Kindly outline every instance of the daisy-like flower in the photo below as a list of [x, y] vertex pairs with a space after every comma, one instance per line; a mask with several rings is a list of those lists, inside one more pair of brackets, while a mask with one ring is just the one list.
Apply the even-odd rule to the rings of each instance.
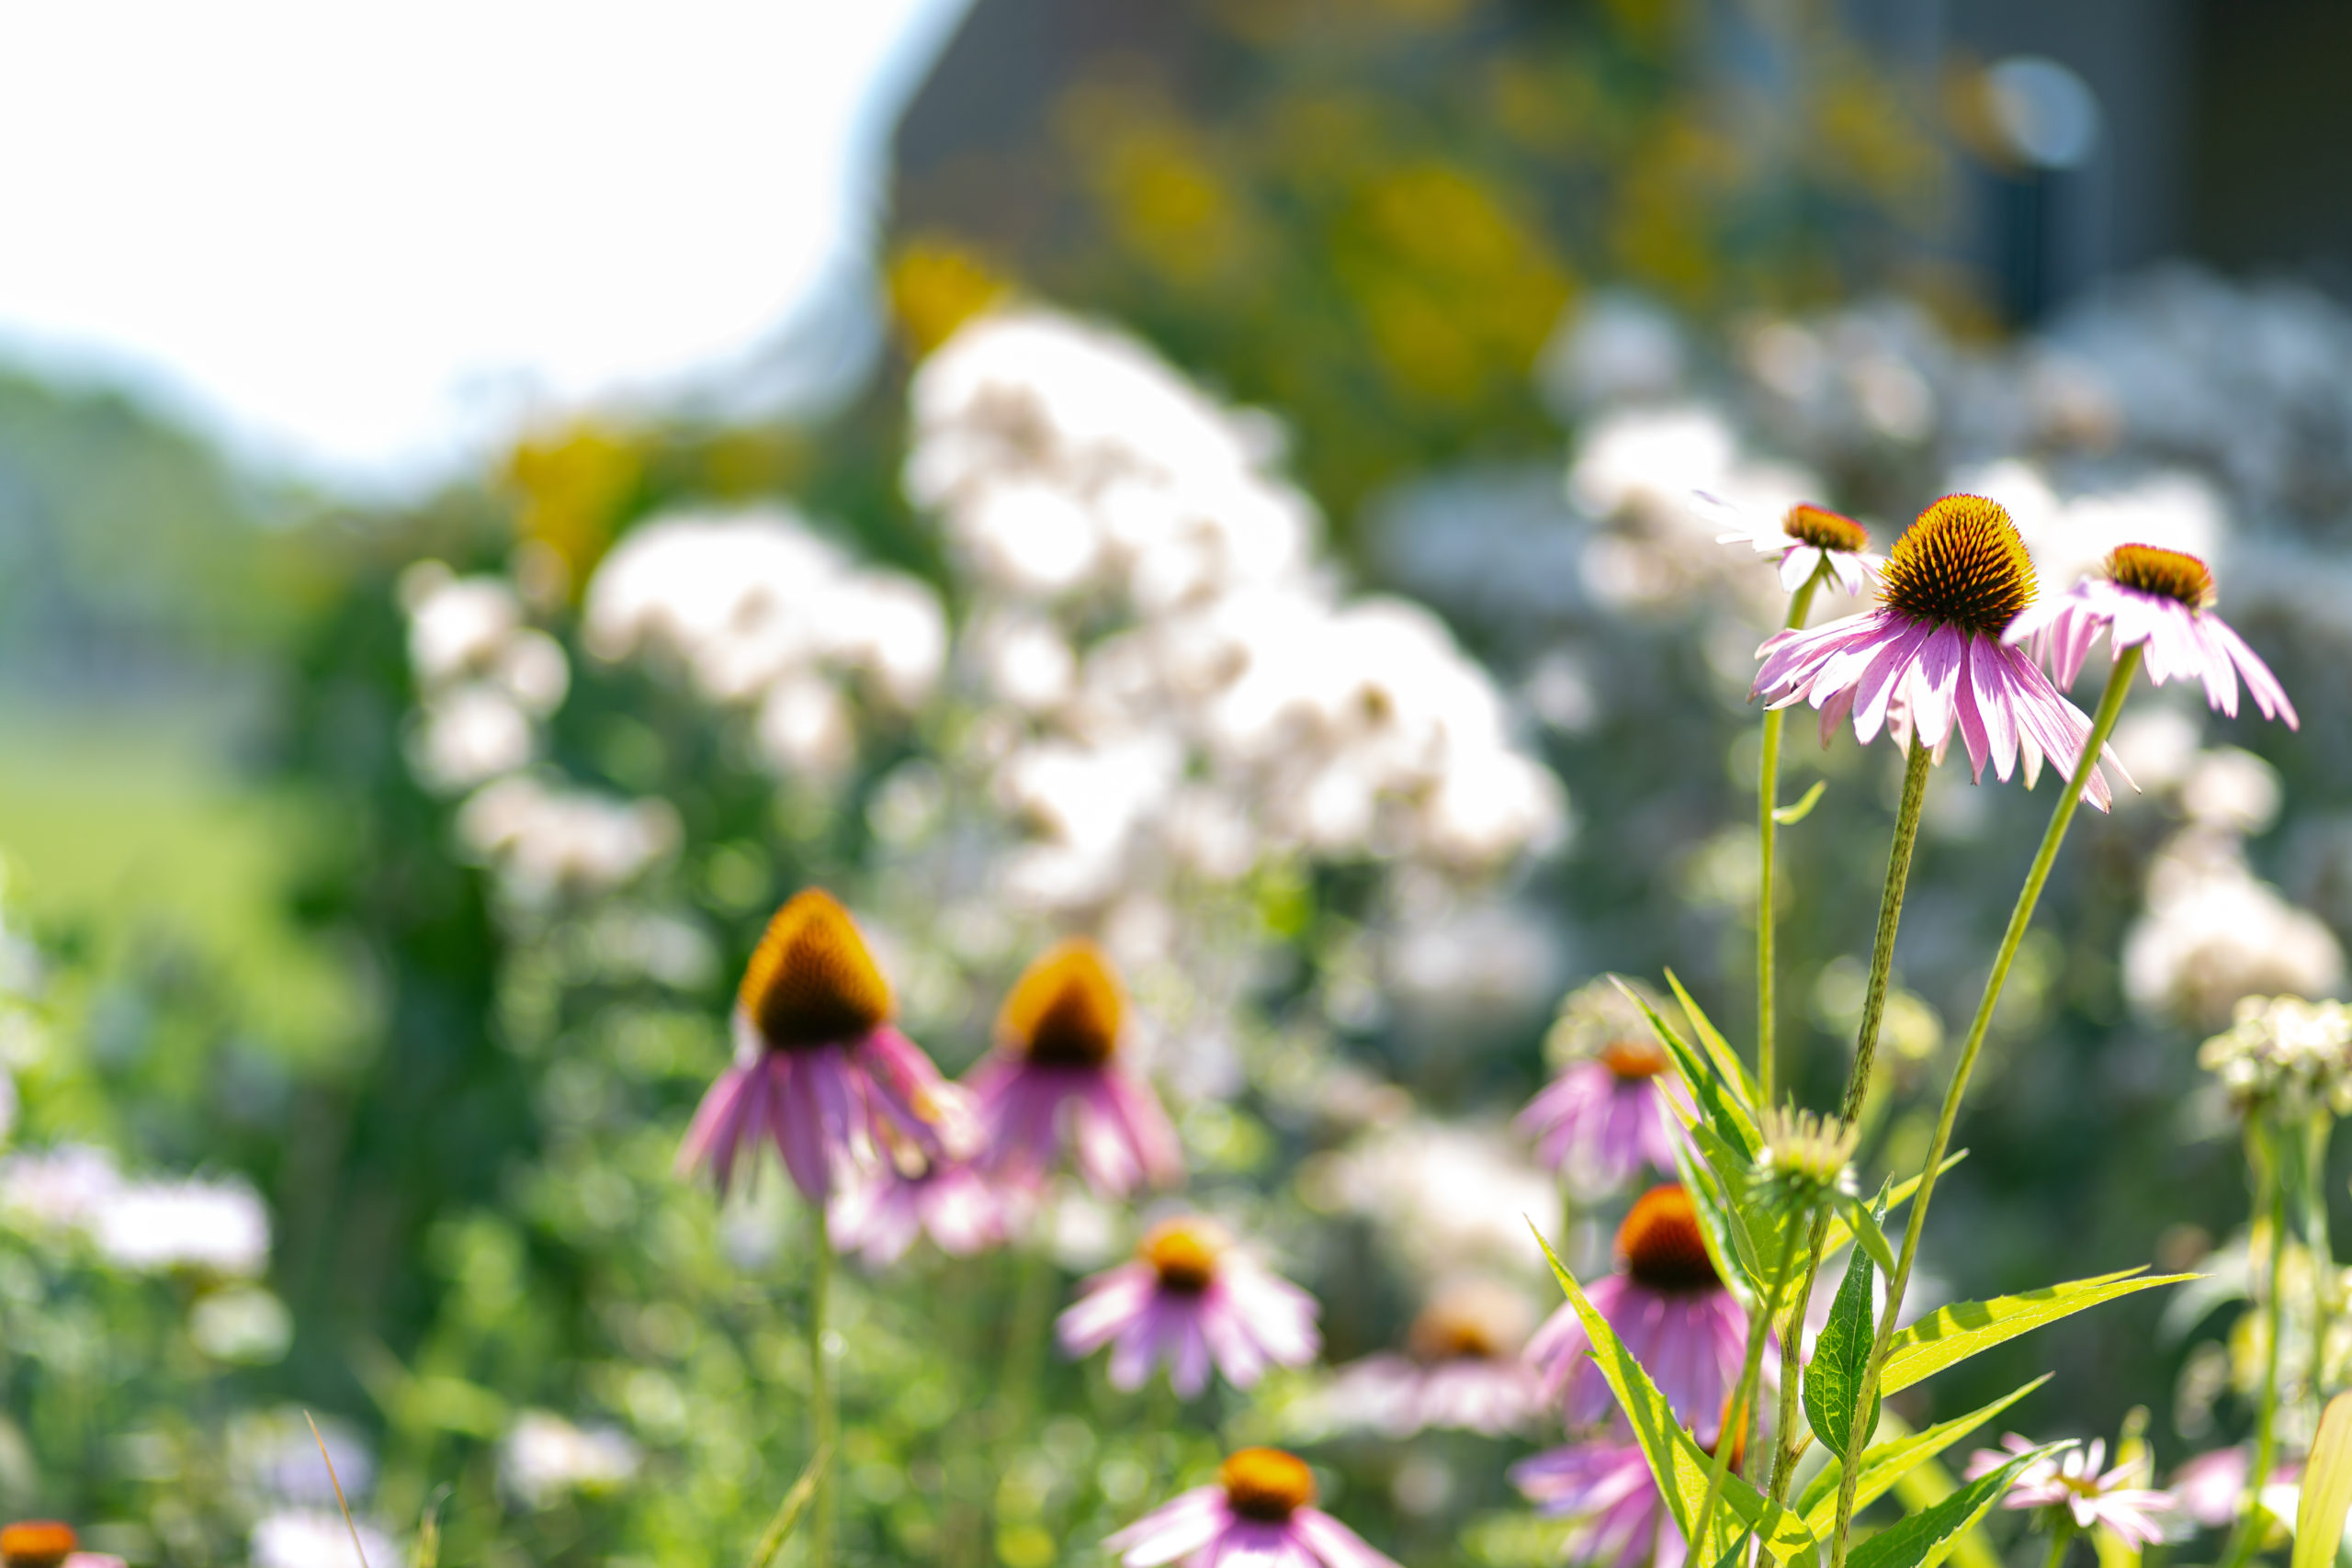
[[[2167, 1540], [2181, 1506], [2172, 1494], [2132, 1484], [2143, 1478], [2141, 1465], [2127, 1463], [2101, 1472], [2106, 1450], [2103, 1439], [2092, 1439], [2088, 1445], [2030, 1464], [2019, 1474], [2005, 1499], [2003, 1506], [2016, 1511], [2064, 1507], [2076, 1529], [2101, 1528], [2132, 1545], [2143, 1546]], [[2001, 1467], [2018, 1455], [2040, 1446], [2013, 1432], [2003, 1437], [2004, 1450], [1981, 1450], [1972, 1457], [1965, 1474], [1973, 1480]]]
[[959, 1257], [973, 1255], [1002, 1241], [1004, 1233], [1000, 1201], [978, 1170], [967, 1161], [931, 1158], [911, 1145], [886, 1145], [890, 1154], [871, 1175], [845, 1184], [833, 1199], [830, 1213], [832, 1243], [843, 1252], [858, 1251], [870, 1268], [884, 1268], [902, 1258], [919, 1234], [927, 1234], [942, 1252]]
[[[2176, 1468], [2166, 1489], [2184, 1516], [2197, 1525], [2212, 1529], [2230, 1525], [2237, 1518], [2251, 1467], [2249, 1445], [2242, 1444], [2197, 1454]], [[2300, 1481], [2301, 1466], [2291, 1462], [2274, 1467], [2265, 1489], [2293, 1487]]]
[[1830, 577], [1849, 594], [1859, 596], [1873, 585], [1887, 558], [1869, 550], [1869, 534], [1863, 525], [1838, 513], [1805, 502], [1797, 503], [1777, 518], [1759, 515], [1702, 491], [1697, 496], [1726, 531], [1717, 536], [1717, 543], [1744, 543], [1777, 562], [1783, 589], [1793, 593], [1826, 565]]
[[[2036, 585], [2030, 557], [2011, 518], [1996, 502], [1972, 495], [1951, 495], [1932, 503], [1896, 542], [1882, 572], [1878, 607], [1807, 630], [1781, 631], [1758, 649], [1762, 664], [1751, 694], [1776, 709], [1807, 702], [1819, 712], [1823, 743], [1850, 716], [1857, 741], [1867, 744], [1883, 728], [1905, 750], [1915, 738], [1940, 760], [1954, 733], [1961, 735], [1978, 782], [1989, 759], [2005, 782], [2021, 761], [2030, 788], [2045, 759], [2070, 776], [2091, 731], [2090, 719], [2065, 698], [2025, 652], [2002, 638], [2033, 600]], [[2093, 768], [2083, 798], [2103, 810], [2110, 801], [2103, 773]]]
[[1668, 1059], [1640, 1007], [1626, 998], [1609, 976], [1603, 976], [1577, 989], [1565, 999], [1545, 1039], [1546, 1055], [1559, 1069], [1556, 1077], [1520, 1113], [1516, 1125], [1537, 1140], [1539, 1159], [1580, 1186], [1600, 1190], [1620, 1186], [1645, 1168], [1671, 1173], [1682, 1124], [1672, 1100], [1675, 1082]]
[[2278, 682], [2260, 658], [2211, 610], [2217, 590], [2207, 564], [2192, 555], [2146, 545], [2126, 544], [2110, 552], [2104, 564], [2105, 576], [2086, 580], [2018, 615], [2003, 635], [2009, 644], [2028, 644], [2063, 687], [2072, 687], [2101, 631], [2108, 633], [2112, 652], [2137, 646], [2144, 649], [2143, 666], [2152, 683], [2161, 685], [2173, 679], [2195, 679], [2203, 685], [2210, 706], [2233, 718], [2237, 714], [2240, 676], [2266, 718], [2283, 719], [2290, 728], [2299, 728], [2299, 716]]
[[[1620, 1270], [1587, 1288], [1586, 1295], [1650, 1375], [1677, 1415], [1690, 1425], [1701, 1442], [1712, 1441], [1730, 1390], [1737, 1380], [1744, 1358], [1747, 1314], [1720, 1280], [1705, 1247], [1694, 1204], [1679, 1183], [1655, 1186], [1633, 1203], [1615, 1240]], [[1546, 1396], [1562, 1398], [1569, 1425], [1587, 1426], [1609, 1415], [1614, 1398], [1598, 1365], [1584, 1352], [1588, 1337], [1572, 1305], [1564, 1303], [1530, 1341], [1527, 1355], [1540, 1374]], [[1775, 1359], [1767, 1355], [1768, 1378]]]
[[1103, 1541], [1126, 1568], [1153, 1568], [1180, 1563], [1186, 1568], [1397, 1568], [1397, 1564], [1314, 1505], [1317, 1490], [1309, 1467], [1292, 1454], [1272, 1448], [1238, 1450], [1225, 1460], [1216, 1483], [1188, 1491]]
[[1164, 1186], [1181, 1179], [1184, 1166], [1177, 1135], [1149, 1088], [1122, 1069], [1116, 1059], [1125, 1028], [1125, 998], [1107, 958], [1091, 942], [1075, 939], [1048, 949], [1018, 979], [999, 1014], [994, 1048], [964, 1080], [978, 1100], [984, 1131], [983, 1166], [992, 1176], [1034, 1184], [1053, 1168], [1067, 1141], [1081, 1174], [1100, 1194], [1123, 1198], [1143, 1181]]
[[708, 1166], [723, 1195], [740, 1157], [764, 1139], [775, 1147], [798, 1188], [811, 1202], [825, 1203], [842, 1174], [872, 1163], [876, 1133], [886, 1128], [929, 1159], [948, 1158], [966, 1139], [962, 1092], [944, 1081], [924, 1052], [892, 1026], [893, 995], [847, 912], [828, 893], [808, 888], [791, 898], [771, 920], [745, 972], [732, 1020], [737, 1061], [711, 1086], [696, 1113], [679, 1154], [681, 1170]]
[[1057, 1319], [1057, 1337], [1065, 1354], [1076, 1359], [1111, 1344], [1110, 1381], [1121, 1391], [1140, 1388], [1157, 1363], [1166, 1360], [1173, 1388], [1183, 1398], [1196, 1397], [1206, 1386], [1212, 1361], [1236, 1389], [1252, 1386], [1270, 1364], [1303, 1365], [1320, 1348], [1314, 1298], [1258, 1264], [1213, 1223], [1196, 1216], [1163, 1222], [1147, 1234], [1134, 1259], [1090, 1279], [1080, 1286], [1080, 1299]]
[[1521, 1427], [1541, 1404], [1540, 1389], [1520, 1353], [1530, 1327], [1528, 1304], [1518, 1292], [1490, 1280], [1468, 1280], [1440, 1292], [1419, 1314], [1408, 1332], [1405, 1352], [1374, 1355], [1340, 1371], [1326, 1397], [1328, 1408], [1343, 1424], [1367, 1426], [1399, 1438], [1428, 1428], [1457, 1428], [1495, 1436]]
[[1643, 1450], [1632, 1438], [1605, 1434], [1535, 1455], [1510, 1467], [1509, 1478], [1544, 1514], [1582, 1521], [1569, 1554], [1570, 1560], [1619, 1568], [1681, 1568], [1687, 1554], [1685, 1540], [1666, 1509]]
[[30, 1520], [15, 1522], [0, 1529], [0, 1563], [8, 1568], [125, 1568], [124, 1559], [114, 1555], [79, 1551], [76, 1532], [68, 1525], [58, 1521]]

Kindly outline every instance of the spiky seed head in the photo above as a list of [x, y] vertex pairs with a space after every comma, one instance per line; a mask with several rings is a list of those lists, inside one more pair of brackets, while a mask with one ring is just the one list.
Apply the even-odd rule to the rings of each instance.
[[1781, 521], [1782, 531], [1790, 537], [1816, 547], [1845, 552], [1861, 552], [1869, 547], [1869, 532], [1852, 518], [1810, 503], [1801, 502], [1792, 507]]
[[1216, 1276], [1219, 1257], [1225, 1247], [1225, 1239], [1216, 1227], [1205, 1220], [1191, 1217], [1164, 1221], [1148, 1232], [1138, 1249], [1138, 1257], [1154, 1269], [1162, 1289], [1191, 1294], [1205, 1291]]
[[807, 1048], [854, 1040], [873, 1031], [890, 1017], [894, 1004], [890, 989], [847, 911], [829, 893], [810, 887], [794, 896], [775, 915], [748, 964], [738, 997], [768, 1045], [781, 1049]]
[[1093, 942], [1077, 938], [1058, 943], [1039, 956], [1023, 973], [1006, 998], [997, 1022], [997, 1037], [1003, 1045], [1041, 1065], [1096, 1066], [1109, 1059], [1116, 1049], [1123, 1026], [1125, 1007], [1122, 989], [1107, 957]]
[[2030, 554], [2010, 515], [1996, 501], [1958, 493], [1937, 501], [1895, 541], [1882, 576], [1881, 604], [1912, 618], [1996, 637], [2031, 603], [2037, 588]]
[[1852, 1196], [1856, 1187], [1850, 1159], [1859, 1135], [1856, 1129], [1836, 1119], [1782, 1105], [1764, 1112], [1758, 1126], [1761, 1144], [1754, 1164], [1757, 1187], [1785, 1212], [1810, 1211], [1833, 1193]]
[[1231, 1511], [1246, 1518], [1270, 1523], [1283, 1523], [1300, 1508], [1312, 1506], [1317, 1493], [1310, 1467], [1287, 1451], [1263, 1447], [1239, 1450], [1228, 1456], [1219, 1470], [1219, 1479]]
[[1631, 1276], [1639, 1283], [1661, 1293], [1690, 1293], [1721, 1288], [1721, 1280], [1708, 1252], [1694, 1202], [1680, 1183], [1666, 1183], [1653, 1188], [1637, 1198], [1620, 1226], [1616, 1245]]
[[2194, 611], [2211, 606], [2217, 595], [2211, 570], [2200, 558], [2185, 553], [2141, 544], [2126, 544], [2112, 550], [2106, 562], [2107, 574], [2118, 585], [2176, 601]]

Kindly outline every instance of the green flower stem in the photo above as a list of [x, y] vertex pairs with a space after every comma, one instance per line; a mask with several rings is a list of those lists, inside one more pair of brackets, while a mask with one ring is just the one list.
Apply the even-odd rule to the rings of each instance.
[[[1778, 806], [1777, 792], [1781, 739], [1787, 710], [1773, 708], [1763, 715], [1758, 794], [1758, 829], [1759, 869], [1757, 951], [1758, 1015], [1758, 1103], [1768, 1108], [1774, 1103], [1776, 1073], [1774, 867]], [[1814, 594], [1828, 570], [1826, 558], [1793, 593], [1785, 627], [1792, 630], [1804, 626]]]
[[808, 1551], [806, 1560], [813, 1568], [830, 1568], [833, 1557], [834, 1491], [832, 1482], [838, 1420], [835, 1386], [827, 1345], [827, 1310], [833, 1258], [826, 1207], [820, 1202], [811, 1206], [815, 1238], [808, 1313], [811, 1442], [818, 1467], [808, 1518]]
[[2279, 1148], [2266, 1145], [2266, 1130], [2257, 1122], [2249, 1122], [2249, 1160], [2256, 1166], [2269, 1232], [2267, 1285], [2261, 1306], [2266, 1341], [2264, 1375], [2256, 1415], [2255, 1445], [2239, 1520], [2222, 1562], [2224, 1568], [2242, 1568], [2252, 1558], [2265, 1533], [2267, 1511], [2260, 1503], [2261, 1491], [2275, 1463], [2281, 1341], [2283, 1325], [2283, 1266], [2286, 1248], [2287, 1190]]
[[[1902, 796], [1890, 852], [1856, 1053], [1839, 1115], [1850, 1125], [1857, 1121], [1871, 1081], [1901, 911], [1922, 811], [1931, 753], [1915, 740], [1907, 754]], [[1825, 1251], [1828, 1213], [1816, 1213], [1807, 1248], [1808, 1258], [1791, 1313], [1791, 1330], [1782, 1334], [1782, 1375], [1770, 1495], [1783, 1501], [1798, 1455], [1796, 1416], [1801, 1360], [1801, 1325]]]
[[1760, 1378], [1764, 1343], [1797, 1258], [1795, 1248], [1786, 1249], [1760, 1310], [1751, 1313], [1741, 1377], [1729, 1407], [1721, 1414], [1708, 1483], [1690, 1538], [1703, 1551], [1734, 1449], [1743, 1449], [1755, 1415], [1755, 1396]]
[[2057, 1520], [2053, 1527], [2050, 1551], [2045, 1562], [2045, 1568], [2060, 1568], [2076, 1531], [2072, 1516], [2064, 1508], [2056, 1509]]
[[[1848, 1451], [1859, 1451], [1870, 1434], [1866, 1430], [1924, 1225], [1937, 1175], [1944, 1161], [1959, 1110], [2007, 975], [2084, 790], [2114, 727], [2142, 657], [2137, 645], [2119, 653], [2079, 760], [2061, 795], [2014, 908], [1948, 1089], [1912, 1202], [1904, 1238], [1856, 1401], [1855, 1428]], [[1846, 1568], [1859, 1467], [1849, 1466], [1841, 1477], [1829, 1568]]]
[[2325, 1376], [2325, 1353], [2337, 1285], [2328, 1226], [2326, 1169], [2334, 1117], [2324, 1106], [2312, 1111], [2305, 1126], [2302, 1207], [2302, 1231], [2312, 1279], [2311, 1391], [2315, 1404], [2324, 1404], [2329, 1393]]

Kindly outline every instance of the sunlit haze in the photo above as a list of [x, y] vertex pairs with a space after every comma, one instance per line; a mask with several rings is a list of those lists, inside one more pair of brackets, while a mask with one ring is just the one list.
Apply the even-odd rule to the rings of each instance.
[[512, 0], [364, 6], [236, 0], [206, 6], [98, 0], [73, 6], [14, 7], [0, 29], [0, 355], [52, 372], [148, 386], [256, 457], [352, 482], [405, 482], [434, 474], [536, 412], [642, 391], [734, 386], [756, 378], [801, 306], [827, 284], [856, 286], [872, 239], [890, 120], [961, 9], [961, 0], [877, 0], [860, 6], [698, 0], [656, 8]]

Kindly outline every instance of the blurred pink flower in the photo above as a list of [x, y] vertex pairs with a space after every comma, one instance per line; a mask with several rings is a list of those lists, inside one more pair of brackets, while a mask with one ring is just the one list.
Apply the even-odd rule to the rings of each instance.
[[2300, 718], [2282, 687], [2262, 660], [2210, 608], [2216, 595], [2211, 573], [2202, 560], [2184, 553], [2137, 544], [2120, 546], [2107, 558], [2105, 578], [2086, 579], [2063, 593], [2022, 612], [2003, 634], [2005, 643], [2030, 645], [2034, 657], [2046, 662], [2061, 686], [2072, 686], [2101, 631], [2109, 633], [2111, 650], [2144, 647], [2144, 668], [2152, 683], [2159, 685], [2177, 678], [2201, 682], [2210, 706], [2233, 718], [2237, 715], [2240, 675], [2266, 718], [2282, 718], [2290, 729], [2299, 728]]
[[1472, 1280], [1441, 1292], [1413, 1322], [1405, 1352], [1376, 1354], [1339, 1370], [1326, 1396], [1327, 1407], [1341, 1423], [1369, 1427], [1400, 1438], [1427, 1428], [1457, 1428], [1497, 1436], [1521, 1427], [1541, 1404], [1541, 1389], [1520, 1353], [1529, 1326], [1527, 1303], [1515, 1291], [1488, 1281]]
[[829, 1213], [833, 1245], [842, 1252], [859, 1251], [869, 1267], [886, 1267], [903, 1256], [919, 1234], [927, 1234], [943, 1252], [958, 1257], [973, 1255], [1002, 1241], [1004, 1232], [1000, 1202], [979, 1174], [970, 1164], [950, 1159], [932, 1160], [908, 1146], [880, 1162], [876, 1171], [845, 1184], [834, 1196]]
[[1224, 1461], [1216, 1483], [1188, 1491], [1103, 1542], [1127, 1568], [1153, 1568], [1181, 1562], [1190, 1568], [1398, 1568], [1340, 1523], [1313, 1506], [1316, 1494], [1312, 1474], [1306, 1463], [1282, 1450], [1260, 1448], [1239, 1450]]
[[1302, 1365], [1319, 1349], [1316, 1303], [1306, 1292], [1271, 1273], [1240, 1250], [1212, 1222], [1192, 1216], [1162, 1223], [1147, 1235], [1135, 1259], [1084, 1281], [1080, 1300], [1057, 1319], [1057, 1337], [1065, 1354], [1077, 1359], [1112, 1343], [1111, 1382], [1122, 1391], [1141, 1387], [1158, 1362], [1168, 1362], [1171, 1385], [1184, 1398], [1195, 1397], [1205, 1388], [1212, 1362], [1237, 1389], [1252, 1386], [1270, 1364]]
[[1572, 1559], [1607, 1568], [1681, 1568], [1688, 1551], [1683, 1538], [1666, 1510], [1643, 1450], [1633, 1438], [1605, 1435], [1539, 1453], [1510, 1467], [1509, 1479], [1544, 1514], [1585, 1521], [1571, 1549]]
[[889, 1024], [892, 995], [849, 914], [829, 894], [811, 888], [796, 895], [775, 916], [747, 967], [731, 1021], [738, 1059], [707, 1090], [677, 1157], [682, 1171], [708, 1166], [723, 1195], [740, 1156], [763, 1140], [773, 1144], [802, 1193], [812, 1202], [825, 1202], [841, 1176], [873, 1161], [875, 1138], [885, 1127], [932, 1159], [948, 1157], [964, 1140], [962, 1091], [944, 1080], [922, 1051]]
[[[2171, 1493], [2132, 1486], [2143, 1476], [2143, 1465], [2129, 1463], [2100, 1472], [2106, 1451], [2103, 1439], [2092, 1439], [2087, 1446], [2029, 1464], [2013, 1483], [2002, 1506], [2014, 1510], [2064, 1506], [2076, 1529], [2103, 1528], [2126, 1541], [2143, 1547], [2167, 1539], [2181, 1506]], [[2003, 1450], [1981, 1450], [1972, 1456], [1965, 1474], [1973, 1481], [2040, 1446], [2014, 1432], [2004, 1436]]]
[[1675, 1150], [1681, 1138], [1681, 1122], [1673, 1110], [1667, 1088], [1670, 1065], [1662, 1048], [1652, 1041], [1634, 1039], [1610, 1042], [1595, 1056], [1570, 1064], [1521, 1112], [1515, 1124], [1538, 1139], [1538, 1157], [1554, 1170], [1608, 1187], [1618, 1187], [1646, 1167], [1668, 1174], [1675, 1169]]
[[1849, 594], [1859, 596], [1873, 585], [1887, 558], [1868, 550], [1868, 531], [1854, 520], [1819, 506], [1800, 502], [1778, 517], [1767, 517], [1748, 511], [1705, 491], [1698, 491], [1699, 499], [1727, 530], [1717, 536], [1717, 543], [1747, 543], [1760, 555], [1770, 556], [1779, 567], [1782, 588], [1792, 594], [1826, 563], [1833, 581]]

